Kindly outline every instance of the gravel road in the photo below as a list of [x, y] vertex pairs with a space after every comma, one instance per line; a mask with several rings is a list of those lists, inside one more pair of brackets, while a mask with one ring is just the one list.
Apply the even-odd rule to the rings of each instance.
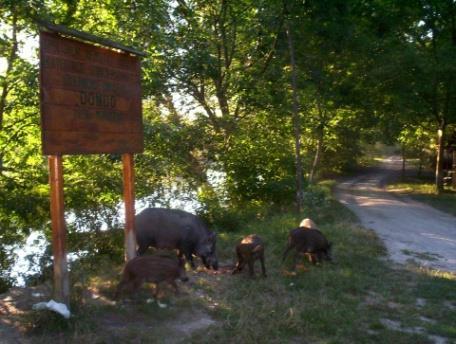
[[414, 260], [421, 266], [456, 273], [456, 217], [445, 213], [422, 203], [415, 201], [408, 197], [402, 196], [386, 191], [384, 187], [386, 181], [399, 175], [401, 166], [401, 160], [394, 157], [384, 160], [381, 166], [363, 175], [346, 180], [338, 184], [336, 195], [339, 201], [351, 209], [358, 217], [364, 227], [373, 229], [384, 242], [391, 259], [396, 262], [403, 263], [410, 259]]

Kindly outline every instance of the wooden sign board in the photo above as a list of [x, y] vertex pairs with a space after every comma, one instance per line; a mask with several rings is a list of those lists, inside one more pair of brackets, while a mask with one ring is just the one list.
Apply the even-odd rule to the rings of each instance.
[[[89, 154], [112, 153], [122, 154], [124, 181], [125, 223], [125, 250], [127, 260], [132, 259], [136, 254], [136, 244], [134, 226], [134, 153], [143, 152], [143, 133], [141, 103], [140, 70], [139, 56], [146, 56], [141, 52], [90, 34], [39, 20], [40, 25], [49, 30], [40, 32], [40, 79], [42, 142], [43, 154], [48, 155], [50, 173], [52, 240], [54, 260], [54, 299], [69, 306], [69, 283], [66, 254], [66, 227], [64, 214], [63, 175], [62, 154]], [[75, 39], [67, 38], [69, 36], [97, 44], [89, 44]]]
[[141, 108], [140, 67], [139, 57], [86, 43], [49, 32], [40, 32], [41, 122], [43, 155], [115, 153], [139, 153], [143, 151], [143, 132]]

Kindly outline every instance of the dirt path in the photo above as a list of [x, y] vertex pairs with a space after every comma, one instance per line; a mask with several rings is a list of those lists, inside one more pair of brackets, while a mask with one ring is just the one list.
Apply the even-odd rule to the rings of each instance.
[[375, 230], [385, 244], [392, 260], [404, 264], [408, 259], [413, 259], [422, 266], [456, 273], [456, 217], [442, 212], [422, 203], [413, 200], [407, 197], [399, 196], [385, 190], [384, 186], [387, 180], [398, 177], [401, 166], [401, 161], [395, 157], [384, 160], [381, 167], [365, 174], [340, 183], [337, 188], [336, 195], [339, 201], [350, 208], [359, 218], [363, 226]]

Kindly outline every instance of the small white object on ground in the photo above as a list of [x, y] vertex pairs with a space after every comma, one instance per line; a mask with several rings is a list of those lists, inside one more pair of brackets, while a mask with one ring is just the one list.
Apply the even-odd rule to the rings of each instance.
[[70, 318], [71, 315], [69, 310], [65, 304], [56, 302], [57, 301], [51, 300], [48, 302], [40, 302], [36, 304], [33, 305], [32, 309], [37, 310], [41, 310], [46, 309], [51, 310], [61, 315], [66, 319]]
[[161, 303], [161, 302], [157, 300], [157, 303], [160, 308], [166, 308], [169, 306], [167, 304], [163, 303]]

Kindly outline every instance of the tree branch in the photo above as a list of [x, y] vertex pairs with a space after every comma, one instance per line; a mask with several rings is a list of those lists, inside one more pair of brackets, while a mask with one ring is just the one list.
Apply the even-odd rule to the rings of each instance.
[[2, 92], [0, 98], [0, 131], [3, 127], [4, 115], [6, 104], [6, 99], [9, 93], [10, 88], [8, 81], [8, 77], [11, 72], [14, 63], [17, 57], [18, 48], [17, 33], [17, 15], [14, 11], [13, 15], [12, 30], [12, 43], [8, 58], [7, 59], [7, 66], [3, 83], [2, 88]]

